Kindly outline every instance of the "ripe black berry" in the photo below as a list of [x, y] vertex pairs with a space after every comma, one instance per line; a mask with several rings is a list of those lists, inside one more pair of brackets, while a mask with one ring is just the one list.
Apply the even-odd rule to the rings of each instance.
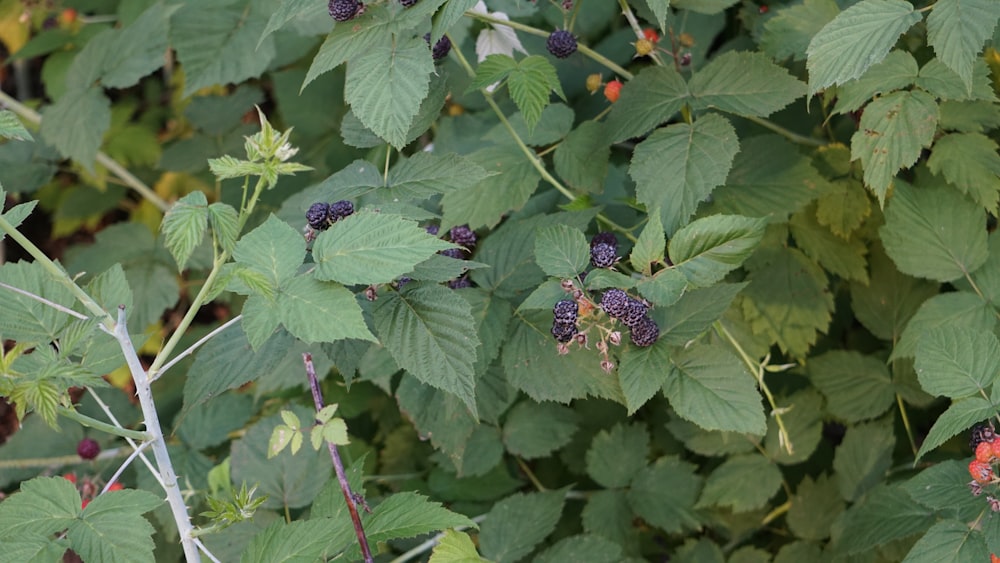
[[565, 343], [570, 341], [577, 333], [577, 329], [575, 323], [566, 323], [554, 322], [551, 331], [552, 334], [558, 342]]
[[97, 441], [89, 438], [83, 438], [78, 444], [77, 449], [77, 453], [82, 459], [91, 460], [97, 457], [101, 450], [101, 448]]
[[554, 321], [558, 323], [575, 323], [578, 316], [578, 304], [572, 300], [562, 300], [557, 302], [553, 308]]
[[557, 58], [565, 58], [574, 53], [577, 49], [577, 43], [575, 37], [567, 30], [556, 30], [549, 35], [546, 45], [549, 52]]
[[448, 287], [452, 289], [459, 289], [463, 288], [472, 287], [472, 284], [468, 277], [463, 275], [463, 276], [448, 282]]
[[659, 328], [655, 321], [647, 317], [643, 317], [641, 321], [631, 328], [630, 336], [632, 343], [637, 346], [644, 347], [652, 345], [658, 339], [659, 333]]
[[991, 442], [996, 436], [994, 429], [991, 425], [985, 424], [981, 424], [974, 427], [971, 434], [970, 447], [974, 452], [980, 442]]
[[449, 235], [451, 242], [467, 248], [471, 248], [476, 245], [477, 239], [476, 234], [466, 225], [453, 227], [450, 231]]
[[603, 295], [601, 301], [601, 307], [607, 314], [613, 318], [621, 318], [625, 313], [630, 299], [624, 291], [619, 289], [609, 289]]
[[[452, 46], [450, 39], [446, 36], [442, 36], [434, 45], [432, 49], [432, 56], [434, 61], [438, 61], [446, 57], [450, 51]], [[429, 36], [428, 41], [429, 43]]]
[[341, 200], [330, 204], [328, 214], [328, 220], [332, 223], [344, 218], [354, 213], [354, 205], [349, 201], [345, 200]]
[[463, 253], [462, 249], [456, 248], [450, 248], [441, 251], [438, 253], [444, 256], [451, 258], [459, 259], [463, 259]]
[[648, 310], [648, 306], [644, 303], [635, 299], [629, 298], [623, 313], [620, 317], [624, 325], [631, 327], [635, 327], [643, 321]]
[[601, 232], [594, 235], [590, 242], [591, 248], [599, 244], [607, 244], [617, 248], [617, 240], [614, 234], [610, 232]]
[[328, 13], [336, 22], [344, 22], [353, 19], [359, 10], [360, 4], [358, 0], [329, 0], [328, 5]]
[[615, 247], [609, 244], [601, 243], [592, 246], [590, 251], [591, 257], [591, 264], [597, 268], [607, 268], [612, 266], [618, 259]]
[[436, 225], [428, 225], [425, 229], [426, 232], [431, 235], [435, 235], [436, 236], [439, 232], [439, 227]]
[[417, 0], [400, 0], [400, 4], [404, 7], [408, 8], [413, 6], [414, 5], [419, 1]]
[[329, 207], [328, 203], [319, 202], [312, 204], [306, 213], [306, 218], [309, 225], [316, 230], [324, 230], [330, 225], [327, 221], [329, 211]]

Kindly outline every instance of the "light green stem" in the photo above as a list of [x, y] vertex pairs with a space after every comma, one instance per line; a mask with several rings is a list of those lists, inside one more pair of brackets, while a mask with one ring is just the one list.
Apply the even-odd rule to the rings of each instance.
[[151, 435], [147, 432], [126, 429], [110, 424], [103, 422], [78, 412], [74, 409], [66, 407], [58, 407], [57, 413], [64, 417], [75, 421], [86, 427], [93, 428], [109, 434], [141, 441], [147, 441], [151, 439]]
[[821, 140], [800, 135], [782, 127], [768, 120], [753, 116], [742, 116], [743, 118], [780, 135], [795, 143], [808, 146], [821, 147], [826, 146], [827, 143]]

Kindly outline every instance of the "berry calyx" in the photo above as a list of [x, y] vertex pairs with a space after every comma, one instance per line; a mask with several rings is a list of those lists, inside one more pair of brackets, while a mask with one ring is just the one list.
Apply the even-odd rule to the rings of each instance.
[[554, 321], [558, 323], [568, 324], [569, 323], [575, 323], [578, 316], [579, 308], [576, 302], [572, 300], [562, 300], [557, 302], [553, 308]]
[[658, 33], [655, 29], [651, 28], [644, 28], [643, 31], [643, 35], [645, 39], [653, 43], [657, 43], [660, 38]]
[[630, 298], [622, 289], [609, 289], [603, 295], [601, 301], [601, 307], [607, 314], [613, 318], [620, 318], [626, 311]]
[[360, 6], [359, 0], [329, 0], [328, 5], [328, 13], [336, 22], [345, 22], [354, 18], [358, 13]]
[[585, 85], [587, 90], [592, 94], [598, 91], [603, 83], [602, 77], [599, 73], [595, 73], [587, 76]]
[[654, 49], [654, 43], [649, 40], [644, 38], [636, 41], [634, 45], [636, 52], [636, 56], [642, 57], [650, 54]]
[[648, 347], [655, 343], [659, 335], [659, 328], [655, 321], [647, 317], [643, 317], [640, 322], [631, 328], [630, 337], [633, 344], [640, 347]]
[[87, 460], [91, 460], [95, 458], [99, 455], [101, 448], [98, 442], [90, 438], [84, 438], [79, 442], [76, 450], [78, 455], [83, 459]]
[[567, 30], [556, 30], [549, 35], [546, 44], [548, 51], [554, 56], [561, 59], [566, 58], [572, 54], [577, 50], [577, 42], [572, 33]]
[[612, 244], [601, 243], [591, 247], [590, 252], [592, 265], [597, 268], [609, 268], [617, 262], [618, 258], [616, 248]]
[[328, 227], [327, 218], [329, 211], [329, 204], [322, 202], [319, 202], [312, 204], [306, 212], [306, 219], [309, 226], [316, 230], [324, 230]]
[[619, 98], [621, 89], [623, 84], [619, 80], [615, 79], [607, 83], [604, 89], [604, 95], [608, 101], [612, 103], [616, 102]]

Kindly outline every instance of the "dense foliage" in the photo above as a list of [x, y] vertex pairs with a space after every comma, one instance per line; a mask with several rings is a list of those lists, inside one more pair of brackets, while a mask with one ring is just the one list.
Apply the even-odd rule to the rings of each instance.
[[5, 560], [171, 561], [208, 555], [222, 561], [360, 559], [359, 526], [377, 559], [401, 561], [729, 561], [985, 561], [1000, 550], [1000, 442], [990, 421], [1000, 421], [1000, 241], [994, 233], [1000, 198], [1000, 3], [995, 0], [798, 0], [759, 4], [746, 0], [87, 0], [2, 2], [0, 39], [9, 52], [0, 115], [0, 226], [6, 261], [0, 268], [0, 415], [0, 542]]

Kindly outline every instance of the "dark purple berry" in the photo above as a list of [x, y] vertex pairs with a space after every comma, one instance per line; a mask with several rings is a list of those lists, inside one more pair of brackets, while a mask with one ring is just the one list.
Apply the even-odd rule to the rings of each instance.
[[97, 457], [101, 450], [101, 448], [98, 442], [89, 438], [83, 438], [78, 444], [77, 449], [77, 453], [82, 459], [91, 460]]
[[549, 35], [546, 45], [549, 52], [556, 57], [561, 59], [569, 56], [577, 50], [577, 42], [572, 33], [567, 30], [556, 30]]
[[658, 339], [659, 333], [659, 328], [655, 321], [646, 316], [641, 321], [631, 328], [630, 338], [633, 344], [640, 347], [646, 347], [652, 345]]
[[607, 244], [617, 248], [617, 239], [613, 233], [609, 232], [600, 232], [593, 236], [590, 242], [591, 248], [599, 244]]
[[316, 230], [325, 230], [329, 225], [327, 219], [329, 211], [329, 206], [327, 203], [319, 202], [311, 205], [306, 214], [306, 218], [309, 226]]
[[557, 302], [553, 308], [553, 314], [555, 322], [560, 323], [575, 323], [578, 316], [578, 304], [572, 300], [562, 300]]
[[359, 0], [329, 0], [328, 5], [328, 13], [336, 22], [345, 22], [354, 18], [359, 11], [360, 5]]
[[608, 268], [615, 264], [618, 258], [616, 248], [610, 244], [601, 243], [592, 246], [590, 251], [591, 257], [591, 264], [597, 268]]
[[448, 287], [452, 289], [459, 289], [463, 288], [472, 287], [472, 283], [467, 276], [463, 276], [448, 282]]
[[470, 249], [475, 246], [477, 239], [475, 232], [470, 229], [467, 225], [453, 227], [448, 234], [451, 242]]
[[406, 8], [412, 7], [412, 6], [416, 4], [419, 0], [399, 0], [401, 5]]
[[631, 298], [621, 289], [609, 289], [603, 295], [601, 301], [601, 308], [610, 316], [617, 319], [621, 317], [625, 314], [629, 302]]
[[439, 232], [439, 227], [436, 225], [428, 225], [425, 229], [428, 234], [436, 236]]
[[648, 306], [644, 303], [635, 299], [629, 298], [623, 313], [620, 317], [621, 320], [626, 326], [633, 327], [643, 321], [648, 310]]
[[330, 204], [328, 214], [328, 220], [332, 223], [340, 220], [354, 213], [354, 205], [349, 201], [345, 200], [341, 200]]
[[458, 248], [450, 248], [441, 251], [438, 253], [444, 256], [451, 258], [459, 259], [463, 259], [464, 257], [462, 249]]
[[565, 343], [570, 342], [577, 333], [577, 328], [575, 323], [566, 323], [554, 322], [551, 331], [552, 334], [558, 342]]
[[450, 52], [452, 44], [448, 36], [442, 36], [434, 45], [432, 49], [432, 57], [435, 62], [445, 58]]
[[996, 436], [994, 428], [988, 424], [981, 424], [974, 427], [971, 434], [970, 447], [974, 452], [980, 442], [991, 442]]

